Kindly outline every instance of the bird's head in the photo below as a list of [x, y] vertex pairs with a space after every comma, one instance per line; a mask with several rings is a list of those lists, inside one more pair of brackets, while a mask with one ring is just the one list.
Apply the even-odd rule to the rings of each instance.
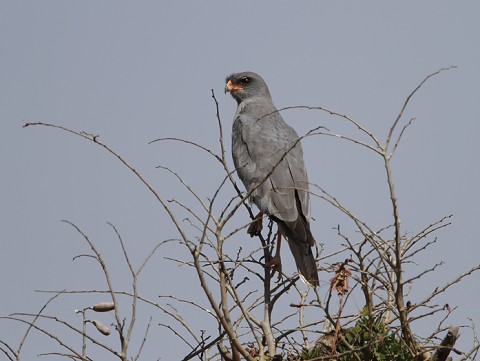
[[253, 72], [243, 72], [239, 73], [235, 73], [228, 76], [226, 80], [225, 92], [229, 92], [232, 96], [237, 102], [239, 104], [243, 101], [255, 97], [266, 97], [271, 100], [271, 97], [268, 88], [265, 82], [261, 76]]

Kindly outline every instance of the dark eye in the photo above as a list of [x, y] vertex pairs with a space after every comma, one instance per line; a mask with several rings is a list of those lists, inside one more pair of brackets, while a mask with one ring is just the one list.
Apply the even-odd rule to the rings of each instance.
[[239, 79], [240, 84], [249, 84], [251, 80], [249, 77], [245, 76]]

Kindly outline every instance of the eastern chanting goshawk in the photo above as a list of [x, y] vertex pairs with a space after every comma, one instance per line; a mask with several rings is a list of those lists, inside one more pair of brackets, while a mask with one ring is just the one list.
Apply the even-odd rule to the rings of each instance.
[[310, 229], [310, 202], [308, 177], [303, 158], [303, 152], [299, 137], [296, 131], [284, 121], [273, 103], [268, 87], [262, 77], [253, 72], [234, 73], [227, 77], [225, 91], [230, 93], [238, 104], [234, 119], [232, 133], [232, 155], [236, 170], [247, 191], [251, 193], [251, 200], [261, 211], [249, 228], [248, 232], [252, 236], [261, 231], [263, 213], [278, 224], [278, 237], [276, 255], [267, 262], [267, 266], [273, 266], [281, 272], [280, 251], [281, 236], [283, 235], [287, 240], [301, 278], [310, 286], [318, 286], [319, 282], [316, 264], [312, 251], [315, 241]]

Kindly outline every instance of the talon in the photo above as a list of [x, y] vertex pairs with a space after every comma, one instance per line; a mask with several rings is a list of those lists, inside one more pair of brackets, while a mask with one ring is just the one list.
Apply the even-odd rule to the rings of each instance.
[[265, 267], [272, 268], [273, 271], [272, 276], [278, 271], [278, 275], [277, 282], [281, 281], [282, 275], [282, 266], [280, 254], [281, 240], [281, 234], [280, 228], [277, 232], [277, 248], [274, 256], [272, 258], [271, 254], [266, 261], [265, 266]]
[[278, 271], [278, 280], [276, 281], [280, 281], [282, 276], [282, 267], [281, 258], [278, 252], [272, 257], [270, 256], [264, 266], [267, 268], [271, 268], [273, 272], [272, 276], [276, 274]]

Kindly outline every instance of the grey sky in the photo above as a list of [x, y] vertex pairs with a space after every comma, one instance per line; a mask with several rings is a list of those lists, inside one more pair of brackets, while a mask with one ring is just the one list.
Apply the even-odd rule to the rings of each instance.
[[[219, 149], [212, 90], [216, 93], [228, 139], [236, 102], [223, 93], [224, 77], [234, 71], [253, 70], [264, 76], [277, 106], [320, 105], [355, 118], [383, 139], [406, 97], [426, 75], [448, 65], [458, 65], [458, 69], [447, 71], [429, 81], [414, 98], [404, 117], [417, 119], [407, 131], [393, 163], [404, 231], [417, 231], [443, 216], [454, 213], [453, 225], [438, 234], [438, 243], [419, 259], [419, 267], [428, 267], [442, 260], [447, 263], [412, 291], [412, 302], [479, 262], [478, 215], [480, 173], [478, 135], [480, 128], [480, 46], [479, 2], [471, 1], [337, 2], [309, 1], [294, 5], [284, 1], [247, 2], [47, 1], [4, 1], [0, 3], [0, 163], [2, 167], [1, 188], [0, 314], [37, 311], [49, 296], [33, 292], [37, 289], [100, 289], [105, 287], [97, 266], [87, 259], [72, 261], [73, 256], [88, 252], [88, 246], [60, 219], [75, 221], [96, 243], [116, 274], [119, 289], [130, 286], [115, 236], [105, 222], [109, 221], [118, 227], [137, 266], [157, 242], [176, 236], [162, 209], [144, 187], [112, 157], [94, 145], [57, 130], [38, 127], [22, 129], [23, 122], [45, 121], [99, 135], [152, 181], [166, 198], [183, 197], [175, 179], [155, 167], [162, 164], [178, 170], [205, 198], [211, 196], [224, 175], [213, 160], [191, 148], [172, 143], [146, 144], [155, 138], [173, 136], [194, 140], [213, 149]], [[317, 137], [304, 141], [305, 157], [311, 181], [327, 189], [373, 226], [385, 226], [391, 215], [380, 161], [371, 154], [338, 140]], [[165, 261], [164, 257], [188, 257], [183, 248], [164, 247], [147, 267], [141, 290], [154, 300], [160, 294], [190, 295], [197, 279], [192, 272]], [[480, 291], [478, 274], [437, 300], [458, 307], [449, 323], [466, 324], [468, 316], [480, 323], [477, 302]], [[312, 206], [314, 235], [332, 251], [339, 242], [332, 227], [347, 220], [317, 199]], [[282, 114], [301, 134], [318, 125], [349, 134], [358, 134], [324, 113], [293, 109]], [[166, 319], [153, 311], [156, 333], [165, 341], [160, 351], [156, 339], [145, 351], [144, 359], [176, 359], [186, 354], [178, 339], [156, 325]], [[68, 296], [48, 310], [73, 321], [73, 309], [87, 306], [92, 298]], [[17, 343], [24, 327], [0, 320], [0, 339]], [[32, 356], [44, 350], [45, 337], [32, 336], [25, 354]], [[292, 256], [283, 251], [284, 271], [294, 273]], [[324, 294], [330, 274], [320, 274]], [[425, 334], [432, 330], [420, 323], [419, 330]], [[470, 345], [465, 336], [461, 345]]]

